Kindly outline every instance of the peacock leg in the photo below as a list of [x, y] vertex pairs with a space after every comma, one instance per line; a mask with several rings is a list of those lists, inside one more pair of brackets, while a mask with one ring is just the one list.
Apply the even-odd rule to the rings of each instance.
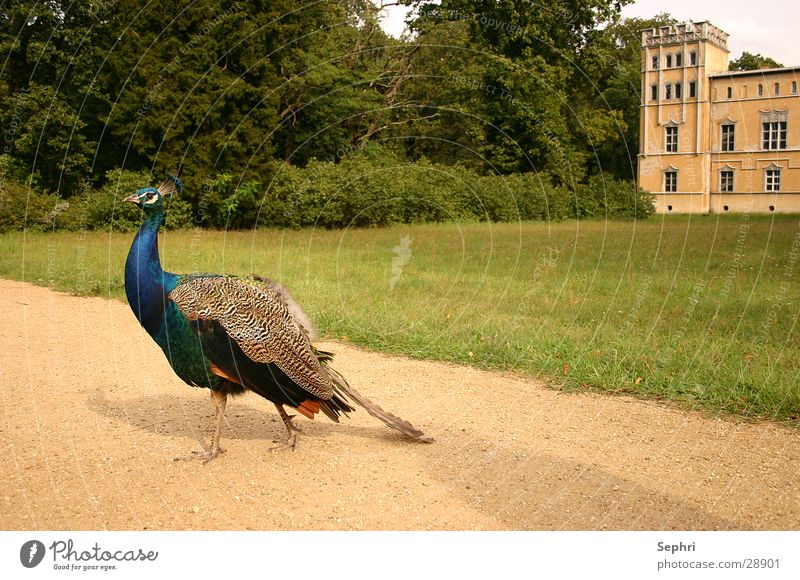
[[190, 455], [177, 457], [173, 460], [178, 461], [196, 459], [202, 459], [204, 464], [206, 464], [213, 459], [217, 457], [220, 453], [226, 451], [219, 446], [227, 399], [227, 392], [212, 390], [211, 395], [216, 407], [216, 428], [212, 440], [210, 449], [203, 451], [194, 451]]
[[275, 405], [287, 430], [287, 436], [286, 441], [270, 448], [269, 451], [290, 447], [294, 450], [296, 448], [297, 440], [296, 434], [302, 431], [295, 426], [292, 420], [294, 416], [288, 415], [282, 405], [276, 404]]

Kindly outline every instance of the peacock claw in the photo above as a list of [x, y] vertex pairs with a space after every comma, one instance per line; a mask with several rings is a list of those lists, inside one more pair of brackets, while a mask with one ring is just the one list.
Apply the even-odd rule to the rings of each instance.
[[198, 459], [203, 460], [204, 465], [217, 457], [220, 453], [224, 453], [226, 450], [222, 448], [213, 449], [204, 451], [195, 451], [188, 455], [175, 457], [172, 461], [185, 461]]

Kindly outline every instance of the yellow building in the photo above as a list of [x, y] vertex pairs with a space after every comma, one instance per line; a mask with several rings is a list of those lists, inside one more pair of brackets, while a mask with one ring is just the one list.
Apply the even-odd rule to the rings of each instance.
[[728, 72], [727, 34], [708, 22], [671, 25], [642, 31], [642, 79], [638, 176], [639, 186], [654, 194], [657, 213], [754, 212], [800, 212], [800, 97], [798, 90], [800, 67]]

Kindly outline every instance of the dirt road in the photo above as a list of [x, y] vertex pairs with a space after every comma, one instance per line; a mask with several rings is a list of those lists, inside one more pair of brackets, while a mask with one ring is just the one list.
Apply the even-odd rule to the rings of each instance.
[[228, 451], [209, 464], [171, 461], [209, 441], [213, 411], [208, 391], [188, 387], [173, 375], [162, 353], [139, 326], [126, 304], [99, 298], [77, 298], [22, 283], [0, 280], [3, 313], [0, 328], [0, 402], [2, 406], [0, 470], [0, 526], [4, 529], [72, 529], [282, 529], [800, 529], [800, 432], [780, 426], [734, 422], [627, 398], [556, 392], [530, 379], [365, 352], [335, 341], [324, 346], [336, 352], [336, 366], [356, 388], [437, 438], [433, 445], [408, 443], [361, 410], [338, 426], [324, 418], [297, 421], [303, 431], [296, 451], [266, 451], [284, 429], [272, 405], [252, 394], [230, 401], [222, 445]]

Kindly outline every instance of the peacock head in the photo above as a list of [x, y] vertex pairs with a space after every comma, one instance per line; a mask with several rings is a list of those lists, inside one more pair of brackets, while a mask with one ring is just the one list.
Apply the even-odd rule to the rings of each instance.
[[133, 203], [141, 207], [147, 213], [163, 213], [165, 206], [165, 202], [170, 200], [175, 191], [182, 192], [182, 182], [177, 177], [167, 174], [168, 180], [162, 183], [158, 188], [148, 187], [139, 189], [132, 195], [125, 198], [124, 201]]

